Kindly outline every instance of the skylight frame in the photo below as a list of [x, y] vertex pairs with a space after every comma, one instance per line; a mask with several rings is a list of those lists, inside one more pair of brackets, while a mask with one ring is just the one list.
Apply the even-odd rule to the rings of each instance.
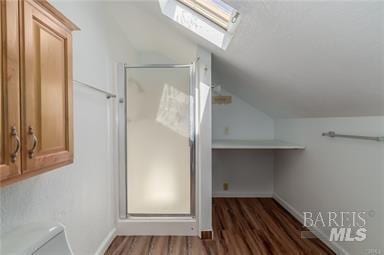
[[223, 50], [226, 50], [229, 45], [240, 22], [242, 17], [238, 11], [230, 6], [226, 5], [222, 0], [206, 0], [209, 1], [220, 1], [221, 6], [227, 7], [232, 10], [231, 21], [228, 25], [228, 28], [226, 29], [206, 17], [190, 7], [184, 4], [178, 0], [158, 0], [159, 4], [162, 14], [166, 16], [175, 22], [197, 35]]
[[176, 0], [206, 18], [226, 31], [230, 30], [232, 24], [236, 23], [237, 19], [239, 16], [239, 12], [234, 8], [221, 0]]

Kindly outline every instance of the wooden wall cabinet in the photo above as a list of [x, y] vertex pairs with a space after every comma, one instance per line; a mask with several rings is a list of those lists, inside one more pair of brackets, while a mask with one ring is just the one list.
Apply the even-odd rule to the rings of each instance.
[[41, 173], [73, 162], [73, 138], [72, 79], [72, 45], [71, 32], [79, 29], [70, 21], [45, 1], [39, 0], [1, 0], [0, 4], [1, 22], [0, 31], [1, 41], [1, 59], [0, 63], [1, 77], [1, 84], [0, 115], [1, 119], [0, 132], [0, 184], [3, 186]]

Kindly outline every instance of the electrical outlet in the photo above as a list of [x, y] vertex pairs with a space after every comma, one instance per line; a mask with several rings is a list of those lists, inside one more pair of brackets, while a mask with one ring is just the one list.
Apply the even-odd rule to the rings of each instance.
[[223, 190], [226, 191], [229, 189], [229, 183], [228, 182], [224, 182], [223, 186]]

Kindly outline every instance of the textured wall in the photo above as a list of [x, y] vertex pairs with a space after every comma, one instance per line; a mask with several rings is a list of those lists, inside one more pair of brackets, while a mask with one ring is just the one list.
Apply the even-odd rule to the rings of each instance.
[[[114, 202], [111, 198], [113, 193], [112, 186], [112, 170], [108, 158], [109, 152], [108, 132], [106, 124], [99, 124], [109, 122], [107, 115], [108, 107], [108, 101], [102, 96], [75, 89], [75, 164], [49, 172], [5, 188], [1, 189], [1, 231], [5, 232], [21, 224], [49, 220], [61, 222], [67, 227], [69, 240], [76, 254], [92, 254], [107, 234], [114, 226]], [[97, 136], [97, 146], [93, 146], [95, 142]]]
[[[384, 117], [360, 117], [354, 118], [285, 119], [275, 121], [276, 137], [288, 141], [305, 145], [306, 149], [302, 151], [279, 151], [276, 155], [276, 160], [274, 184], [276, 194], [298, 212], [311, 211], [374, 211], [374, 216], [367, 219], [367, 239], [363, 242], [344, 242], [339, 244], [351, 254], [368, 254], [370, 249], [380, 249], [383, 253], [384, 213], [384, 190], [382, 185], [384, 177], [384, 143], [362, 140], [322, 137], [320, 133], [332, 130], [339, 133], [373, 136], [384, 135]], [[329, 229], [323, 228], [324, 233], [328, 235]]]

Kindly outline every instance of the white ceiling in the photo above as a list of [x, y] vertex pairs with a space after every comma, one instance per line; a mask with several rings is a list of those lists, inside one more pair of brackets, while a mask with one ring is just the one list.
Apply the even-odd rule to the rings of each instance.
[[[384, 115], [384, 2], [342, 1], [230, 1], [230, 3], [240, 11], [242, 19], [234, 38], [226, 51], [221, 50], [193, 34], [161, 14], [157, 1], [147, 1], [134, 4], [150, 15], [160, 26], [176, 32], [188, 40], [205, 47], [213, 52], [214, 82], [221, 85], [247, 102], [274, 117], [326, 117]], [[152, 31], [154, 27], [143, 29]], [[175, 41], [172, 45], [171, 50], [175, 48]]]
[[[136, 49], [142, 55], [164, 55], [166, 60], [162, 59], [160, 61], [169, 61], [177, 63], [188, 63], [196, 57], [196, 43], [175, 29], [175, 23], [168, 18], [161, 14], [160, 8], [157, 0], [149, 1], [111, 1], [105, 3], [106, 9], [110, 17], [125, 35], [127, 39]], [[157, 59], [147, 60], [156, 63]], [[139, 61], [134, 64], [140, 64], [141, 59], [133, 61]]]

